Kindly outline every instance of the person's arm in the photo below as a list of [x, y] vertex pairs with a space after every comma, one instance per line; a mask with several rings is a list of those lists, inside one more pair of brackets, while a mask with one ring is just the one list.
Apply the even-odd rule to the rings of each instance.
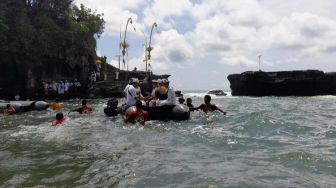
[[10, 112], [11, 114], [15, 114], [16, 112], [15, 108], [13, 107], [11, 107]]
[[216, 108], [214, 109], [217, 110], [221, 112], [225, 115], [226, 115], [226, 112], [219, 108], [215, 105], [212, 105]]
[[145, 100], [147, 98], [143, 97], [142, 93], [141, 95], [141, 91], [138, 97], [139, 100]]
[[77, 107], [79, 108], [76, 108], [70, 111], [73, 112], [77, 112], [81, 113], [82, 109], [82, 107]]
[[200, 110], [201, 109], [202, 111], [204, 104], [201, 104], [200, 106], [192, 108], [195, 110]]
[[122, 92], [124, 98], [127, 98], [128, 86], [128, 84]]
[[219, 108], [217, 109], [224, 114], [225, 116], [226, 114], [226, 112]]
[[155, 91], [156, 91], [154, 88], [151, 94], [151, 99], [154, 100], [157, 98], [156, 95]]
[[193, 106], [189, 107], [190, 112], [191, 111], [193, 111], [198, 110], [194, 107]]

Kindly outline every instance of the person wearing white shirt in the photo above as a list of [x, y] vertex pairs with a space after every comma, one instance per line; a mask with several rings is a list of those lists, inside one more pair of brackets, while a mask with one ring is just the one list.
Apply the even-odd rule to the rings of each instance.
[[52, 83], [52, 90], [55, 92], [57, 92], [57, 89], [58, 85], [54, 80]]
[[47, 95], [48, 95], [48, 92], [49, 86], [48, 82], [43, 82], [44, 90], [44, 94]]
[[125, 87], [123, 91], [123, 95], [126, 99], [127, 97], [127, 93], [128, 89], [132, 84], [131, 85], [132, 81], [131, 79], [129, 82]]
[[126, 105], [129, 106], [135, 106], [135, 104], [138, 98], [136, 93], [137, 91], [133, 85], [131, 85], [127, 88], [126, 95]]
[[66, 80], [64, 84], [64, 89], [65, 93], [68, 93], [69, 89], [70, 86], [68, 81]]
[[131, 85], [125, 88], [126, 98], [126, 105], [129, 106], [134, 106], [137, 100], [144, 100], [144, 98], [141, 93], [141, 90], [139, 86], [139, 80], [137, 78], [133, 78], [132, 81]]
[[64, 84], [61, 80], [58, 84], [58, 93], [59, 95], [63, 95], [64, 93]]

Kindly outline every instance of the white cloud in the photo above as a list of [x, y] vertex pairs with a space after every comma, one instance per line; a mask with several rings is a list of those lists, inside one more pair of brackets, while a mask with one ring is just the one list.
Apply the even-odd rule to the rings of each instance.
[[[274, 56], [273, 59], [280, 58], [284, 56], [293, 55], [294, 50], [298, 58], [306, 58], [321, 55], [319, 54], [334, 51], [336, 45], [330, 39], [336, 37], [336, 21], [310, 13], [293, 13], [278, 20], [267, 11], [257, 4], [253, 3], [247, 7], [243, 4], [229, 3], [225, 5], [216, 1], [212, 1], [203, 6], [208, 7], [221, 6], [227, 9], [227, 13], [217, 13], [212, 16], [208, 13], [203, 12], [203, 15], [209, 15], [197, 23], [195, 30], [190, 34], [196, 48], [203, 54], [212, 54], [221, 57], [219, 62], [232, 65], [247, 66], [256, 66], [257, 62], [248, 60], [253, 59], [261, 52], [266, 53], [270, 52], [274, 55], [278, 54], [278, 56]], [[283, 53], [275, 53], [272, 51], [278, 51]], [[214, 12], [218, 10], [207, 9]], [[270, 19], [262, 19], [267, 16]], [[197, 8], [201, 9], [199, 4]]]
[[[143, 33], [148, 31], [153, 22], [157, 22], [160, 33], [154, 33], [152, 44], [154, 48], [152, 52], [152, 62], [153, 70], [174, 71], [178, 68], [183, 68], [197, 64], [201, 72], [203, 66], [209, 66], [209, 63], [229, 65], [231, 71], [247, 70], [258, 66], [258, 55], [263, 53], [263, 65], [280, 70], [289, 68], [283, 66], [291, 65], [290, 68], [308, 66], [306, 62], [319, 62], [322, 68], [324, 62], [333, 62], [336, 55], [336, 45], [333, 40], [336, 36], [336, 13], [334, 9], [336, 1], [332, 0], [315, 1], [311, 0], [297, 0], [293, 1], [273, 0], [200, 0], [196, 1], [190, 0], [96, 0], [75, 0], [82, 3], [105, 14], [106, 26], [106, 35], [115, 37], [119, 35], [119, 28], [122, 23], [123, 32], [127, 18], [132, 17], [137, 30], [136, 34], [129, 29], [131, 39], [138, 41], [132, 41], [132, 52], [136, 51], [130, 58], [130, 66], [136, 66], [144, 70], [144, 64], [139, 64], [143, 58], [143, 51], [139, 49], [141, 44], [135, 46], [135, 42], [143, 43]], [[211, 61], [201, 62], [210, 57]]]
[[143, 13], [144, 17], [144, 23], [149, 25], [155, 22], [156, 22], [160, 23], [160, 27], [168, 29], [172, 27], [174, 23], [173, 19], [166, 19], [174, 16], [176, 17], [185, 15], [190, 14], [189, 11], [191, 9], [192, 5], [189, 1], [190, 0], [155, 0], [149, 5], [152, 5], [144, 9]]
[[325, 53], [327, 49], [329, 49], [335, 46], [331, 39], [336, 37], [336, 21], [323, 17], [308, 13], [294, 13], [288, 17], [283, 17], [281, 21], [274, 25], [262, 28], [259, 34], [259, 38], [263, 38], [266, 46], [268, 46], [269, 50], [275, 50], [280, 49], [286, 51], [295, 51], [297, 54], [297, 56], [303, 56], [322, 53]]
[[239, 65], [243, 67], [250, 66], [255, 66], [256, 64], [256, 62], [251, 60], [248, 58], [244, 56], [238, 55], [234, 56], [226, 57], [222, 57], [220, 60], [220, 63], [228, 65]]
[[213, 18], [199, 22], [196, 27], [195, 31], [191, 35], [198, 49], [200, 49], [205, 53], [228, 53], [232, 51], [242, 50], [248, 48], [246, 44], [254, 40], [255, 40], [256, 30], [252, 27], [248, 27], [241, 25], [236, 26], [232, 25], [228, 22], [228, 17], [220, 15], [213, 16]]
[[334, 19], [336, 16], [336, 12], [333, 7], [336, 7], [336, 1], [334, 0], [324, 0], [320, 1], [312, 0], [296, 0], [292, 1], [276, 0], [260, 0], [260, 2], [261, 6], [268, 10], [271, 10], [273, 14], [279, 18], [280, 19], [285, 15], [290, 15], [294, 13], [312, 13], [320, 16]]
[[[106, 0], [76, 0], [74, 4], [80, 5], [78, 4], [83, 4], [87, 7], [89, 7], [94, 10], [97, 10], [98, 13], [104, 13], [104, 19], [106, 22], [104, 35], [110, 35], [117, 36], [119, 35], [120, 27], [121, 25], [121, 31], [124, 31], [125, 26], [127, 19], [131, 17], [133, 20], [135, 25], [138, 30], [142, 31], [145, 25], [138, 23], [138, 14], [136, 13], [136, 9], [145, 2], [142, 0], [134, 0], [130, 1], [124, 0], [112, 0], [114, 1]], [[138, 32], [136, 33], [130, 28], [130, 33], [138, 35], [143, 35]]]
[[[193, 58], [193, 52], [192, 48], [183, 35], [179, 34], [176, 30], [171, 29], [171, 30], [161, 32], [160, 34], [154, 35], [154, 39], [153, 44], [154, 48], [152, 52], [153, 63], [153, 66], [157, 66], [154, 64], [160, 63], [160, 65], [165, 64], [165, 66], [172, 67], [176, 68], [176, 67], [180, 68], [182, 67], [182, 63], [186, 63], [187, 62], [191, 59]], [[159, 69], [161, 68], [159, 67], [154, 67]]]

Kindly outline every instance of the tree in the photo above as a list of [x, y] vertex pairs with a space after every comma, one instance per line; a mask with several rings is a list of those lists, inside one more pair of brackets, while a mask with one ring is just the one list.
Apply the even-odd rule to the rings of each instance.
[[[2, 57], [1, 65], [12, 68], [5, 70], [0, 70], [0, 73], [13, 71], [13, 74], [20, 74], [19, 79], [25, 79], [25, 76], [20, 71], [12, 70], [15, 66], [22, 70], [45, 70], [40, 67], [46, 64], [45, 69], [48, 69], [48, 63], [53, 62], [60, 62], [67, 63], [70, 68], [80, 67], [84, 56], [89, 63], [94, 65], [96, 57], [96, 41], [95, 37], [99, 37], [103, 33], [105, 22], [102, 15], [82, 5], [78, 7], [72, 4], [73, 0], [0, 0], [0, 54]], [[39, 71], [37, 77], [41, 77], [43, 72]], [[14, 67], [5, 65], [15, 63]], [[0, 82], [0, 91], [2, 86]], [[21, 66], [27, 66], [22, 68]]]

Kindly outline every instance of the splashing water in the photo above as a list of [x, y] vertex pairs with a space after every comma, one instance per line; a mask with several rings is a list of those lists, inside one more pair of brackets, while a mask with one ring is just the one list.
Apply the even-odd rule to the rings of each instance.
[[[67, 187], [109, 187], [113, 186], [128, 187], [316, 187], [333, 187], [336, 183], [336, 160], [335, 156], [336, 126], [336, 96], [312, 97], [268, 97], [256, 98], [227, 96], [229, 97], [213, 97], [213, 102], [229, 113], [225, 116], [215, 113], [192, 112], [190, 121], [178, 122], [165, 122], [155, 121], [147, 122], [145, 127], [125, 124], [120, 118], [107, 118], [102, 111], [106, 101], [102, 99], [89, 101], [94, 106], [94, 113], [85, 115], [70, 113], [65, 126], [52, 127], [51, 122], [56, 113], [50, 110], [39, 112], [35, 111], [8, 117], [0, 116], [0, 187], [32, 187], [36, 186]], [[204, 93], [185, 93], [185, 97], [191, 97], [194, 104], [201, 104]], [[65, 101], [63, 111], [67, 112], [77, 105], [80, 101]]]

